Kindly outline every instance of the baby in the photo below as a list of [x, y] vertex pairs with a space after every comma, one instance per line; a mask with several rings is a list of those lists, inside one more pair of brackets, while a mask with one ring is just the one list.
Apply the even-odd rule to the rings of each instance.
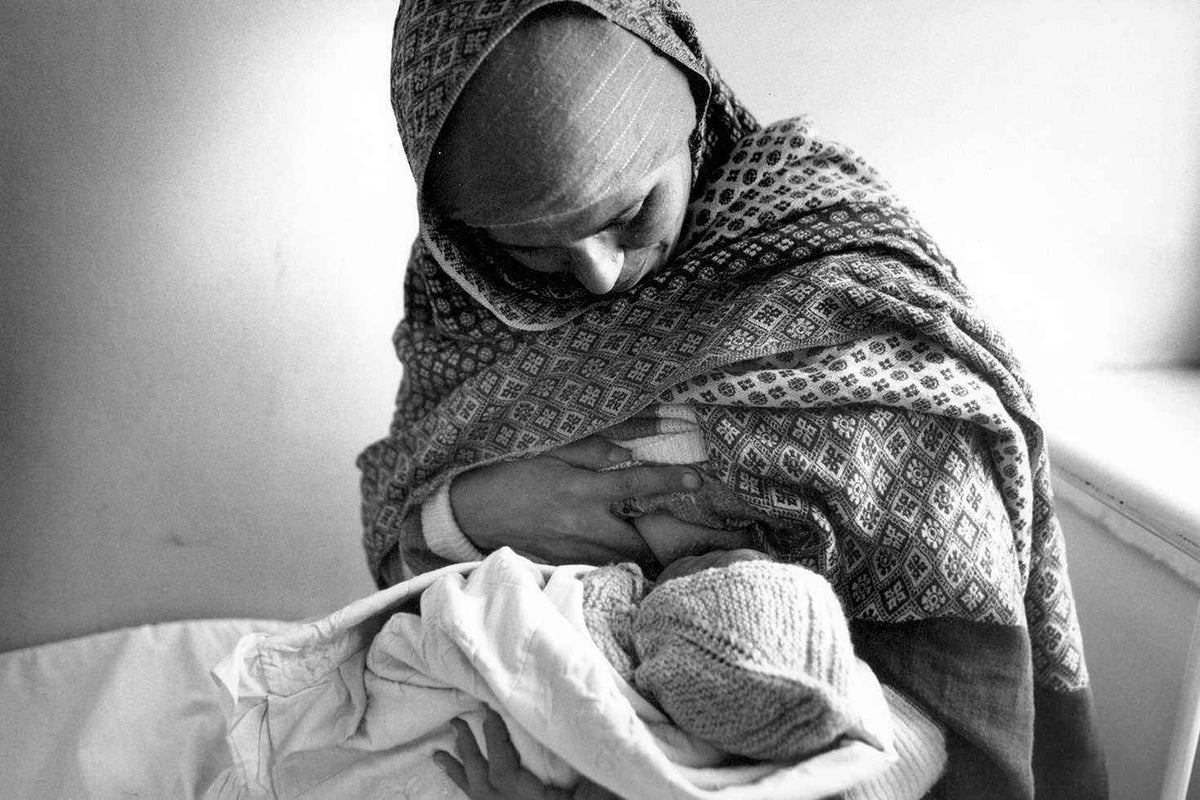
[[[883, 751], [890, 744], [897, 757], [884, 770], [854, 786], [844, 797], [859, 800], [922, 798], [934, 787], [946, 764], [945, 738], [939, 727], [900, 694], [879, 684], [869, 668], [855, 656], [846, 617], [829, 582], [804, 567], [777, 562], [758, 550], [736, 549], [680, 558], [667, 565], [653, 584], [635, 563], [600, 567], [583, 575], [583, 617], [590, 636], [617, 673], [662, 710], [684, 732], [737, 759], [797, 763], [855, 739]], [[478, 795], [472, 782], [490, 774], [468, 729], [460, 724], [458, 746], [463, 765], [444, 752], [434, 758], [469, 796], [509, 797], [492, 785]], [[555, 796], [549, 786], [539, 793], [536, 778], [515, 765], [516, 752], [498, 755], [507, 739], [498, 716], [490, 713], [489, 754], [520, 774], [518, 796]], [[584, 779], [571, 797], [611, 799], [614, 795]]]
[[584, 575], [584, 616], [590, 635], [618, 673], [668, 715], [680, 729], [731, 755], [757, 760], [796, 762], [830, 749], [849, 738], [883, 749], [890, 740], [899, 758], [884, 772], [852, 789], [847, 798], [920, 798], [930, 790], [946, 764], [945, 741], [937, 726], [898, 694], [879, 685], [868, 667], [855, 657], [847, 620], [832, 587], [824, 577], [800, 566], [778, 563], [756, 550], [741, 549], [681, 558], [668, 565], [652, 585], [634, 564], [620, 564], [597, 569]]
[[757, 760], [797, 761], [829, 749], [844, 737], [855, 737], [883, 750], [887, 736], [872, 721], [884, 699], [869, 670], [855, 659], [849, 628], [834, 590], [822, 576], [798, 566], [776, 563], [755, 550], [716, 551], [673, 561], [652, 585], [635, 564], [622, 564], [600, 568], [583, 576], [585, 621], [591, 636], [617, 672], [662, 709], [683, 730], [725, 752]]
[[[758, 550], [736, 549], [680, 558], [667, 565], [654, 583], [646, 579], [638, 565], [626, 563], [597, 568], [582, 575], [584, 622], [593, 641], [619, 675], [664, 712], [684, 732], [737, 760], [796, 763], [856, 740], [881, 750], [893, 749], [897, 757], [885, 770], [853, 786], [847, 798], [922, 798], [930, 791], [946, 765], [945, 739], [938, 726], [898, 693], [880, 685], [869, 668], [854, 655], [848, 623], [832, 587], [822, 576], [803, 567], [777, 562]], [[477, 793], [473, 781], [486, 781], [489, 771], [465, 723], [458, 726], [460, 764], [444, 752], [434, 758], [470, 797], [559, 797], [518, 766], [499, 717], [491, 712], [485, 726], [491, 758], [513, 773], [524, 790], [508, 794], [492, 785]], [[584, 779], [572, 797], [611, 798], [612, 794]]]

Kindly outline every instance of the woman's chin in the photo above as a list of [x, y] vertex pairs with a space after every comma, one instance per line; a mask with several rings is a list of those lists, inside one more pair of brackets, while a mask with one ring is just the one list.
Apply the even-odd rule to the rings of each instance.
[[628, 276], [621, 276], [610, 291], [611, 294], [627, 292], [646, 279], [659, 271], [666, 262], [669, 255], [669, 248], [664, 245], [660, 245], [647, 255], [645, 259], [632, 270]]
[[639, 266], [627, 276], [621, 276], [607, 294], [618, 294], [626, 292], [632, 289], [646, 277], [650, 274], [651, 270], [643, 266]]

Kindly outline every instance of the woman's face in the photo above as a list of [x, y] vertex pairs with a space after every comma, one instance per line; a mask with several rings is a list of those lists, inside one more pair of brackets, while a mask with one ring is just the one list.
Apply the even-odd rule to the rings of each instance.
[[679, 238], [688, 205], [692, 168], [689, 150], [685, 141], [671, 156], [647, 173], [591, 204], [554, 220], [483, 228], [490, 238], [519, 263], [532, 270], [546, 274], [567, 273], [595, 295], [625, 292], [659, 269], [668, 261]]

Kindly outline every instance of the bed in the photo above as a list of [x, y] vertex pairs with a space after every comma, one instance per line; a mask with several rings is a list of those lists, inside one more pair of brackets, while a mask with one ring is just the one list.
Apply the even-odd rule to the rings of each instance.
[[[886, 748], [852, 740], [821, 754], [793, 764], [729, 763], [714, 749], [687, 736], [625, 683], [586, 637], [578, 572], [589, 568], [536, 565], [505, 548], [477, 564], [455, 565], [370, 595], [327, 616], [299, 623], [265, 620], [206, 620], [138, 627], [0, 654], [0, 717], [6, 721], [0, 742], [8, 792], [14, 797], [199, 797], [226, 800], [266, 797], [461, 797], [431, 760], [434, 749], [452, 749], [451, 718], [463, 717], [479, 732], [485, 703], [503, 713], [524, 765], [546, 781], [570, 782], [580, 773], [605, 781], [622, 796], [665, 798], [821, 798], [888, 771], [897, 761], [886, 704], [875, 724], [888, 735]], [[946, 758], [940, 743], [925, 779], [930, 786]], [[410, 612], [420, 597], [420, 616]]]
[[187, 798], [199, 796], [210, 782], [232, 763], [220, 698], [209, 671], [244, 635], [256, 631], [270, 633], [287, 627], [280, 621], [219, 619], [144, 625], [0, 654], [0, 753], [5, 797], [20, 798]]

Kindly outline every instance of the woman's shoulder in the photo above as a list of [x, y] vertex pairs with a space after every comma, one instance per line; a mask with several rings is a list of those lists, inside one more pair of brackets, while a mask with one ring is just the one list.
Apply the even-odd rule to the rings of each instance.
[[704, 232], [695, 244], [706, 246], [725, 240], [740, 238], [750, 231], [842, 204], [853, 203], [902, 208], [902, 204], [877, 170], [850, 148], [822, 134], [808, 116], [800, 116], [774, 122], [747, 134], [738, 141], [724, 160], [709, 170], [691, 208], [697, 231]]
[[734, 170], [738, 173], [734, 179], [747, 184], [749, 170], [760, 180], [767, 175], [789, 178], [783, 183], [793, 187], [800, 185], [812, 191], [818, 187], [840, 191], [851, 187], [869, 193], [875, 200], [892, 199], [892, 191], [878, 171], [850, 147], [826, 136], [808, 114], [776, 121], [746, 135], [735, 146], [725, 164], [726, 180]]

